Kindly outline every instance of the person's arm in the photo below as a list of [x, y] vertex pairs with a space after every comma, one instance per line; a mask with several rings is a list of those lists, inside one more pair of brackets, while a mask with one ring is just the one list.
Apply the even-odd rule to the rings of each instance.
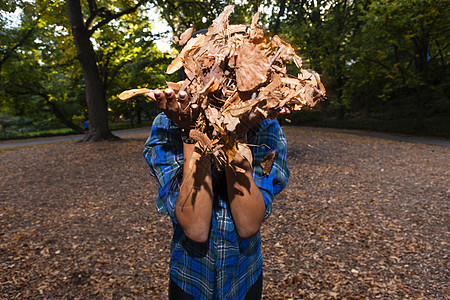
[[[244, 173], [234, 172], [229, 166], [226, 172], [231, 211], [239, 236], [243, 238], [248, 238], [258, 232], [263, 221], [270, 214], [273, 196], [280, 191], [286, 185], [289, 175], [289, 170], [286, 165], [286, 140], [284, 134], [276, 121], [265, 120], [262, 124], [263, 116], [255, 113], [251, 113], [240, 118], [242, 126], [239, 130], [240, 141], [247, 142], [247, 133], [249, 129], [259, 127], [259, 134], [253, 137], [249, 144], [260, 145], [265, 145], [260, 147], [256, 147], [253, 153], [253, 162], [255, 169], [253, 170], [249, 162], [240, 156], [238, 152], [232, 163], [241, 169], [246, 171]], [[276, 150], [276, 154], [269, 174], [264, 174], [261, 167], [261, 163], [264, 158], [269, 152]], [[282, 114], [288, 114], [290, 111], [281, 111]]]
[[237, 153], [232, 165], [236, 165], [241, 169], [245, 170], [245, 173], [236, 172], [229, 166], [226, 167], [226, 174], [228, 193], [230, 204], [231, 213], [233, 217], [234, 223], [238, 233], [241, 238], [248, 238], [258, 232], [265, 215], [266, 209], [264, 200], [261, 191], [254, 181], [252, 173], [252, 169], [249, 162], [243, 158]]
[[207, 241], [209, 235], [212, 212], [212, 208], [213, 198], [212, 193], [211, 162], [209, 156], [204, 155], [195, 163], [190, 170], [189, 165], [195, 150], [195, 144], [183, 144], [184, 161], [183, 174], [183, 178], [179, 193], [176, 201], [175, 210], [175, 217], [182, 228], [186, 236], [192, 240], [201, 243]]
[[[208, 155], [202, 155], [199, 160], [191, 165], [190, 163], [195, 151], [195, 145], [183, 143], [183, 177], [182, 181], [175, 205], [175, 216], [176, 220], [181, 227], [188, 238], [199, 243], [204, 242], [208, 239], [212, 214], [212, 185], [210, 159]], [[188, 96], [186, 92], [181, 92], [177, 96], [172, 89], [167, 89], [163, 91], [156, 90], [146, 95], [156, 101], [159, 107], [171, 121], [177, 124], [182, 131], [188, 133], [192, 123], [194, 124], [198, 115], [198, 107], [189, 105]]]
[[[257, 233], [264, 219], [266, 208], [263, 196], [259, 188], [254, 181], [252, 167], [248, 161], [237, 152], [230, 166], [226, 166], [226, 173], [228, 196], [230, 203], [230, 207], [236, 229], [241, 238], [248, 238]], [[248, 130], [258, 125], [263, 120], [263, 116], [259, 113], [252, 112], [242, 116], [237, 131], [237, 139], [245, 143]], [[242, 171], [237, 173], [233, 168], [235, 166]]]

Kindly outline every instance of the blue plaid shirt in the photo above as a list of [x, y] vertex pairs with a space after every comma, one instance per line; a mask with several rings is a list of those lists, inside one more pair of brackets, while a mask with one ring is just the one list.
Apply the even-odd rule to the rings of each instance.
[[[159, 186], [159, 191], [156, 201], [158, 211], [169, 215], [173, 223], [174, 231], [171, 247], [170, 274], [172, 280], [186, 292], [196, 299], [243, 299], [251, 286], [256, 282], [262, 271], [262, 257], [260, 232], [247, 239], [240, 238], [234, 225], [226, 192], [226, 180], [222, 172], [215, 172], [216, 168], [212, 166], [213, 188], [213, 212], [210, 233], [208, 241], [202, 244], [196, 243], [188, 239], [179, 225], [175, 217], [175, 205], [181, 182], [183, 163], [183, 148], [180, 129], [162, 113], [155, 118], [152, 126], [150, 136], [146, 142], [144, 150], [144, 156], [150, 166], [150, 174], [156, 178]], [[267, 119], [248, 133], [248, 144], [259, 145], [251, 147], [254, 160], [253, 177], [263, 196], [266, 207], [266, 219], [271, 212], [273, 196], [282, 190], [288, 182], [289, 170], [286, 164], [286, 137], [277, 121]], [[272, 169], [268, 175], [264, 176], [260, 163], [270, 150], [277, 150]]]

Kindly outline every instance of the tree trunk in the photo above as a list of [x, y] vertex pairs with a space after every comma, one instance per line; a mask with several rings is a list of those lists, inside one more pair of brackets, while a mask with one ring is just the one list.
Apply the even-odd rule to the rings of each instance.
[[140, 106], [136, 106], [135, 113], [136, 111], [137, 123], [139, 125], [143, 124], [142, 123], [142, 110]]
[[370, 114], [370, 98], [371, 92], [370, 87], [370, 83], [371, 82], [367, 81], [366, 86], [366, 91], [364, 99], [363, 117], [365, 119], [369, 118]]
[[112, 134], [108, 126], [106, 98], [99, 72], [97, 65], [96, 56], [91, 42], [89, 33], [83, 21], [80, 0], [66, 0], [66, 6], [70, 23], [79, 61], [83, 71], [86, 91], [86, 97], [89, 119], [89, 130], [87, 135], [84, 139], [84, 141], [114, 140], [119, 138]]
[[281, 0], [280, 2], [280, 6], [278, 14], [273, 27], [273, 33], [274, 35], [278, 34], [278, 31], [280, 27], [281, 19], [284, 15], [286, 6], [286, 0]]
[[420, 130], [424, 128], [425, 105], [427, 100], [428, 101], [433, 98], [432, 91], [429, 87], [428, 70], [428, 61], [429, 39], [429, 35], [425, 34], [419, 38], [413, 40], [415, 48], [415, 67], [417, 71], [421, 78], [422, 84], [416, 88], [417, 116], [416, 114], [416, 130]]
[[49, 96], [45, 94], [41, 95], [43, 96], [47, 104], [51, 106], [53, 112], [57, 119], [67, 127], [72, 129], [73, 130], [77, 133], [83, 133], [84, 131], [81, 127], [75, 124], [65, 116], [63, 112], [61, 110], [56, 103], [52, 102], [49, 100]]

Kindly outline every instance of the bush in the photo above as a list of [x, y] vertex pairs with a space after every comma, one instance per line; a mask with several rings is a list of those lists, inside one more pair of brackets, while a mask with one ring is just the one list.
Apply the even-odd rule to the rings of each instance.
[[0, 114], [0, 126], [1, 138], [4, 139], [17, 135], [33, 131], [36, 129], [33, 123], [32, 119], [25, 117], [6, 115], [8, 114]]

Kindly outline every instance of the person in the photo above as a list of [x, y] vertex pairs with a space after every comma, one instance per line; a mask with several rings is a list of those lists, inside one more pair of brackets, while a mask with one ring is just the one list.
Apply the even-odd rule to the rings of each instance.
[[[260, 229], [261, 223], [271, 214], [273, 197], [283, 189], [287, 183], [290, 172], [286, 163], [287, 142], [285, 136], [277, 120], [263, 119], [253, 113], [245, 116], [240, 122], [244, 125], [240, 139], [252, 147], [253, 165], [237, 153], [230, 165], [222, 169], [218, 168], [210, 155], [203, 155], [191, 168], [187, 167], [195, 151], [195, 141], [189, 138], [189, 131], [199, 115], [199, 106], [190, 103], [188, 95], [184, 90], [176, 94], [171, 88], [163, 90], [156, 90], [146, 95], [156, 101], [162, 112], [155, 118], [143, 152], [150, 168], [150, 174], [155, 177], [159, 188], [156, 203], [158, 211], [169, 215], [173, 225], [173, 235], [171, 245], [169, 292], [169, 299], [261, 299], [263, 278], [262, 269], [262, 253]], [[270, 172], [265, 173], [260, 164], [270, 151], [276, 152]], [[238, 167], [246, 173], [234, 172], [233, 166]]]

